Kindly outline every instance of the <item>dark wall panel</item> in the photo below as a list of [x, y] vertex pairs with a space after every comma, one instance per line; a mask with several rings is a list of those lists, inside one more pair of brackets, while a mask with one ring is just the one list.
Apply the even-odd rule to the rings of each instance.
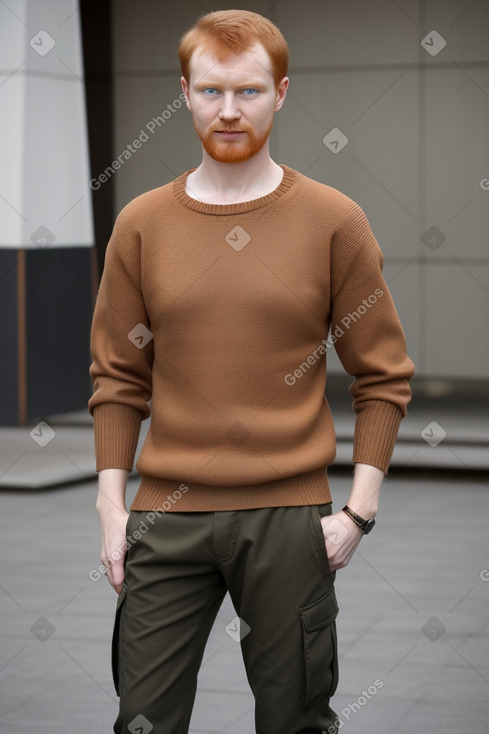
[[[113, 135], [114, 113], [112, 85], [112, 2], [108, 0], [82, 0], [80, 4], [85, 81], [85, 89], [89, 142], [91, 177], [100, 173], [113, 159]], [[98, 277], [102, 272], [106, 247], [112, 231], [114, 202], [113, 188], [115, 183], [110, 178], [99, 190], [92, 191], [95, 237], [97, 255]]]
[[14, 250], [0, 249], [0, 424], [16, 424], [18, 420], [18, 348], [17, 335], [18, 331], [17, 308], [17, 262], [18, 252]]
[[28, 377], [27, 381], [28, 413], [30, 418], [42, 416], [49, 413], [66, 412], [85, 408], [90, 394], [90, 382], [88, 372], [90, 364], [89, 338], [92, 309], [90, 248], [58, 248], [48, 251], [27, 251], [26, 280], [27, 350]]

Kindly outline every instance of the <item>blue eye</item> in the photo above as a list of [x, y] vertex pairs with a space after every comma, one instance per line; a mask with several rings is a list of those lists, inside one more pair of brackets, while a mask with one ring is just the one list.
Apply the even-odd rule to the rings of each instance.
[[[220, 93], [218, 89], [212, 88], [203, 88], [201, 91], [210, 96], [215, 96], [215, 94], [219, 94]], [[246, 97], [247, 96], [256, 96], [254, 95], [258, 93], [258, 90], [254, 88], [246, 88], [242, 90]]]

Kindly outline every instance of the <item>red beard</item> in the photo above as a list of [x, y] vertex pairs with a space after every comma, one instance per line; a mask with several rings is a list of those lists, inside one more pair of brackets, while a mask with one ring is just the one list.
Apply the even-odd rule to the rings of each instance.
[[[254, 131], [250, 126], [238, 124], [238, 126], [231, 128], [226, 127], [224, 123], [218, 127], [212, 127], [205, 134], [201, 134], [198, 129], [194, 126], [206, 152], [215, 160], [225, 163], [235, 163], [245, 161], [251, 158], [262, 148], [266, 141], [273, 125], [273, 117], [268, 128], [260, 137], [257, 137]], [[239, 136], [237, 140], [221, 138], [214, 130], [227, 130], [231, 131], [236, 130], [244, 131], [244, 134]]]

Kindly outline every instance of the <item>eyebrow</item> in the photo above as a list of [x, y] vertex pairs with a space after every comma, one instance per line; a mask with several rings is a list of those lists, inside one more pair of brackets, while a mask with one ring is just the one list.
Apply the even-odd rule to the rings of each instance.
[[[199, 81], [195, 82], [195, 86], [200, 88], [201, 87], [205, 88], [208, 87], [216, 87], [221, 86], [220, 82], [209, 81], [203, 80], [205, 81]], [[255, 87], [260, 87], [265, 86], [265, 82], [261, 81], [255, 81], [248, 81], [238, 85], [238, 86], [242, 88]]]

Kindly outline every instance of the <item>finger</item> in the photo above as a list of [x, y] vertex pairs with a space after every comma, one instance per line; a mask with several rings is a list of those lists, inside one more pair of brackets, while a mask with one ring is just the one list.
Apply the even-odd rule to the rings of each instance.
[[112, 570], [110, 566], [106, 565], [105, 568], [104, 573], [112, 587], [114, 587], [114, 582], [113, 577]]

